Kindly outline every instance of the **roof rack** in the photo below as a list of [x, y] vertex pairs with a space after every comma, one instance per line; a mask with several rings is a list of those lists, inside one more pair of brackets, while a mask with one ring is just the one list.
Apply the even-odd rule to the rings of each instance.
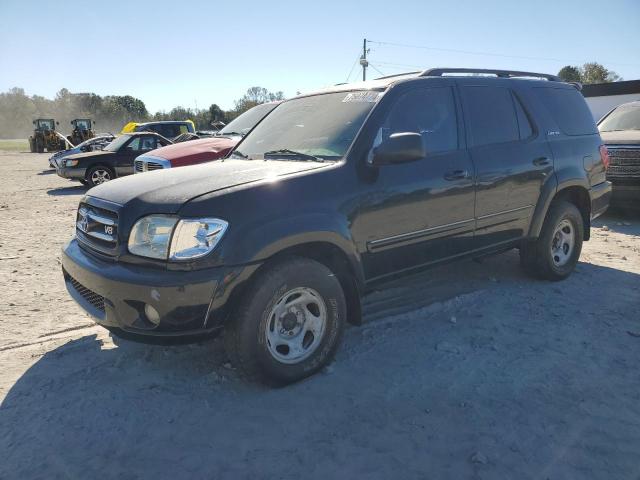
[[379, 77], [377, 77], [373, 80], [379, 80], [397, 77], [414, 74], [418, 74], [423, 73], [420, 71], [411, 71], [409, 72], [399, 73], [387, 75]]
[[423, 77], [428, 76], [443, 76], [446, 74], [454, 73], [467, 74], [489, 74], [501, 78], [512, 78], [523, 77], [542, 78], [551, 81], [562, 81], [560, 78], [554, 75], [540, 73], [506, 70], [483, 69], [461, 68], [432, 68], [422, 72], [419, 76]]

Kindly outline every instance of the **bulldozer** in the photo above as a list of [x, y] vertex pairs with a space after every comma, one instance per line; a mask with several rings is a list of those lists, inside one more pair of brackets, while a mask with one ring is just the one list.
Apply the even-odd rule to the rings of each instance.
[[71, 135], [67, 136], [67, 140], [73, 145], [77, 145], [91, 138], [94, 138], [95, 135], [92, 129], [92, 119], [75, 119], [70, 122], [73, 127]]
[[30, 151], [40, 153], [45, 152], [45, 148], [49, 152], [62, 150], [66, 148], [66, 139], [56, 131], [56, 127], [59, 123], [52, 119], [37, 119], [33, 121], [34, 129], [34, 133], [29, 138]]

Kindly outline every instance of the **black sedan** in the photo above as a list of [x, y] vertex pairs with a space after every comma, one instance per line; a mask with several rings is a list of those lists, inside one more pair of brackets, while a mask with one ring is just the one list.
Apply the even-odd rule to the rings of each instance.
[[118, 177], [133, 174], [134, 170], [134, 158], [146, 152], [171, 144], [172, 142], [159, 134], [151, 132], [137, 132], [123, 135], [118, 137], [101, 151], [95, 151], [71, 155], [60, 161], [56, 170], [58, 175], [68, 179], [77, 180], [86, 185], [92, 187]]

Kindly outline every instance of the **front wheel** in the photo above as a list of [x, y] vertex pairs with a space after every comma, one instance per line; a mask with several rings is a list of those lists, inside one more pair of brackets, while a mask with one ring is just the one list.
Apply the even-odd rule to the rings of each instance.
[[573, 271], [578, 261], [581, 251], [584, 235], [584, 225], [582, 215], [575, 205], [561, 200], [551, 206], [544, 223], [539, 237], [534, 241], [530, 241], [523, 244], [520, 249], [520, 255], [521, 263], [525, 271], [535, 277], [551, 280], [561, 280], [567, 278]]
[[231, 361], [245, 377], [269, 384], [285, 385], [300, 380], [317, 372], [331, 361], [342, 337], [346, 318], [346, 304], [343, 291], [337, 278], [324, 264], [305, 258], [293, 258], [273, 265], [259, 275], [248, 289], [237, 313], [225, 330], [225, 346]]
[[113, 172], [110, 168], [103, 166], [97, 166], [90, 168], [86, 175], [87, 186], [92, 187], [99, 185], [108, 181], [112, 180], [115, 176]]

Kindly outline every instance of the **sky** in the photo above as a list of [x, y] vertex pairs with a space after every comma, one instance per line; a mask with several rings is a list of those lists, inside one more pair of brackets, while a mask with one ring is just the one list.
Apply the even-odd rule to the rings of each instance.
[[0, 0], [0, 93], [14, 87], [24, 88], [27, 94], [52, 98], [63, 86], [73, 92], [92, 92], [101, 95], [132, 95], [144, 101], [149, 111], [169, 110], [175, 106], [206, 108], [213, 103], [229, 110], [250, 86], [259, 86], [291, 96], [363, 76], [358, 61], [364, 37], [371, 40], [368, 78], [435, 67], [500, 68], [555, 73], [564, 65], [598, 61], [627, 80], [640, 79], [640, 0], [529, 1], [501, 0], [332, 1], [206, 1], [72, 1]]

